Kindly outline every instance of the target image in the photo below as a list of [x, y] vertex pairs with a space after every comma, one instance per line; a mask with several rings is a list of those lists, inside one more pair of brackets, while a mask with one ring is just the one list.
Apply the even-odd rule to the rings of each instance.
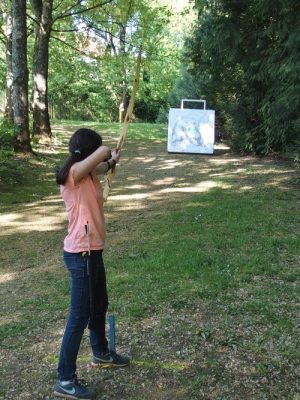
[[214, 110], [184, 109], [178, 109], [172, 108], [169, 112], [168, 139], [168, 152], [197, 153], [212, 154], [214, 149], [214, 130], [215, 114]]

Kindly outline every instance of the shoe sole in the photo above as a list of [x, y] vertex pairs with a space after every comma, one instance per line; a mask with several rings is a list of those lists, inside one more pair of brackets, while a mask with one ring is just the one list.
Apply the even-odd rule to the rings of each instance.
[[[76, 400], [80, 399], [79, 398], [68, 394], [66, 393], [62, 393], [55, 391], [54, 390], [53, 394], [58, 397], [71, 399]], [[83, 399], [86, 400], [93, 400], [93, 398], [91, 397], [89, 398]]]

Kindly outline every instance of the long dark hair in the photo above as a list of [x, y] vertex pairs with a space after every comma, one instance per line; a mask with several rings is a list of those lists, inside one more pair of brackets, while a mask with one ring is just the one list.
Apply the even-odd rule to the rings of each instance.
[[75, 163], [84, 159], [93, 153], [96, 149], [102, 145], [102, 138], [98, 133], [93, 130], [85, 128], [81, 128], [76, 131], [71, 137], [69, 141], [69, 146], [70, 156], [66, 160], [64, 164], [61, 168], [57, 168], [55, 172], [56, 174], [56, 182], [60, 185], [64, 185], [67, 179], [71, 166]]

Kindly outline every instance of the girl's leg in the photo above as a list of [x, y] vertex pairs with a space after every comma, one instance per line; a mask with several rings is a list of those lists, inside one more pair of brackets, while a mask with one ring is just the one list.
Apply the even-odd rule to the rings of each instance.
[[104, 314], [99, 315], [99, 324], [97, 328], [98, 329], [90, 329], [90, 342], [92, 349], [93, 355], [97, 357], [104, 353], [108, 353], [108, 342], [106, 338], [105, 330], [106, 318], [106, 313], [102, 313]]
[[106, 314], [108, 306], [108, 301], [106, 279], [105, 269], [102, 256], [102, 251], [93, 251], [91, 257], [92, 257], [91, 262], [97, 266], [96, 282], [97, 304], [98, 302], [97, 311], [97, 327], [94, 329], [90, 329], [90, 342], [92, 349], [93, 355], [96, 356], [108, 352], [108, 342], [106, 338], [105, 328], [106, 322]]
[[81, 253], [70, 253], [64, 252], [64, 261], [71, 275], [71, 304], [69, 318], [66, 327], [61, 347], [60, 357], [58, 367], [58, 377], [60, 381], [67, 381], [74, 378], [76, 370], [76, 362], [78, 353], [84, 330], [87, 325], [90, 313], [89, 302], [89, 283], [88, 279], [86, 258], [81, 255]]

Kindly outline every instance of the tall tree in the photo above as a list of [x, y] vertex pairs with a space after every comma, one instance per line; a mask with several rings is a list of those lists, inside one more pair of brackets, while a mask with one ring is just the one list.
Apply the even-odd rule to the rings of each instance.
[[35, 40], [33, 53], [32, 70], [32, 104], [33, 126], [33, 135], [37, 135], [41, 138], [42, 137], [47, 138], [51, 137], [51, 131], [48, 107], [48, 73], [49, 51], [49, 43], [52, 24], [52, 14], [53, 0], [30, 0], [35, 20]]
[[101, 2], [74, 0], [66, 3], [61, 1], [54, 7], [56, 12], [53, 16], [53, 0], [30, 0], [34, 16], [30, 18], [35, 21], [35, 40], [33, 56], [32, 75], [33, 88], [32, 93], [33, 127], [33, 134], [37, 136], [47, 138], [51, 136], [51, 131], [48, 104], [48, 80], [49, 58], [49, 43], [54, 23], [63, 19], [69, 19], [72, 23], [76, 15], [101, 8], [106, 4], [112, 2], [112, 0], [104, 0]]
[[5, 47], [5, 52], [6, 74], [6, 101], [5, 114], [9, 120], [13, 121], [13, 113], [12, 90], [12, 20], [11, 5], [10, 1], [3, 0], [0, 4], [0, 14], [2, 21], [2, 27], [0, 30], [0, 39]]
[[103, 73], [109, 64], [109, 85], [113, 92], [117, 102], [119, 120], [121, 123], [125, 115], [129, 97], [128, 92], [130, 89], [127, 84], [132, 81], [130, 75], [133, 69], [135, 54], [138, 48], [142, 45], [143, 51], [143, 67], [147, 58], [156, 57], [159, 53], [156, 49], [161, 48], [163, 33], [169, 22], [170, 13], [168, 8], [155, 3], [141, 0], [117, 0], [116, 3], [106, 8], [106, 14], [101, 21], [90, 16], [86, 15], [83, 21], [87, 27], [91, 28], [104, 44], [106, 50], [105, 55], [99, 62]]
[[14, 147], [15, 151], [32, 152], [30, 141], [29, 126], [28, 103], [28, 79], [27, 56], [27, 39], [26, 16], [26, 0], [12, 0], [11, 4], [12, 10], [12, 61], [13, 83], [13, 119], [16, 133]]
[[117, 98], [118, 108], [119, 122], [122, 122], [125, 116], [129, 98], [128, 91], [128, 62], [130, 57], [130, 53], [129, 49], [131, 44], [131, 37], [130, 33], [134, 22], [139, 29], [139, 21], [138, 14], [143, 6], [143, 1], [129, 0], [118, 0], [105, 9], [102, 18], [95, 18], [95, 16], [90, 14], [85, 15], [81, 20], [83, 24], [88, 28], [89, 33], [98, 36], [98, 40], [102, 43], [105, 49], [105, 62], [109, 63], [112, 58], [114, 65], [113, 70], [117, 71], [117, 90], [114, 91]]

